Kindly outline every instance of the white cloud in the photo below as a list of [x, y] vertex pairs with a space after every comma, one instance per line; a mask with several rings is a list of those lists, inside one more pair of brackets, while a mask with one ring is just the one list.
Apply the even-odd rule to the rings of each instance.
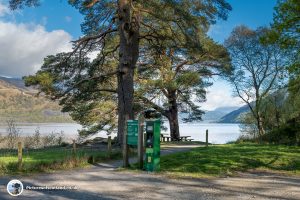
[[208, 88], [208, 92], [206, 97], [207, 99], [207, 101], [203, 103], [200, 104], [202, 109], [207, 110], [213, 110], [219, 107], [223, 107], [240, 106], [244, 105], [244, 104], [240, 98], [232, 96], [232, 90], [229, 85], [229, 84], [222, 80], [217, 80], [214, 84], [214, 85]]
[[50, 32], [46, 31], [44, 27], [40, 25], [30, 24], [16, 24], [9, 22], [0, 21], [0, 74], [3, 75], [15, 77], [18, 77], [35, 73], [40, 67], [43, 61], [43, 58], [50, 54], [54, 54], [65, 51], [70, 51], [72, 46], [70, 42], [72, 38], [70, 34], [62, 30], [55, 30]]
[[93, 52], [89, 52], [87, 55], [87, 56], [90, 60], [91, 61], [97, 58], [97, 57], [99, 53], [99, 51], [91, 51]]
[[10, 11], [8, 7], [6, 5], [2, 4], [1, 0], [0, 3], [0, 17], [4, 16], [10, 13]]

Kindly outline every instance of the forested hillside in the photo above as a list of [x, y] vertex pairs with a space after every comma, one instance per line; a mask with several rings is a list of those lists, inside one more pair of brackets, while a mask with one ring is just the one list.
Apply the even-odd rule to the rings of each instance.
[[4, 123], [8, 119], [13, 119], [17, 122], [70, 122], [72, 121], [68, 114], [62, 113], [60, 111], [60, 106], [55, 102], [50, 101], [43, 97], [36, 97], [36, 91], [22, 87], [22, 80], [14, 79], [7, 79], [1, 77], [0, 80], [0, 123]]
[[250, 110], [248, 106], [246, 105], [243, 106], [223, 116], [218, 122], [221, 123], [240, 123], [241, 121], [241, 116], [244, 114], [248, 113]]

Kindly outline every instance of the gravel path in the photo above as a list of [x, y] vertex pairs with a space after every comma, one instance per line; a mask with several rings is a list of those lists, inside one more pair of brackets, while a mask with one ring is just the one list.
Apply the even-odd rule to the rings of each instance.
[[[50, 174], [41, 174], [28, 177], [9, 177], [11, 178], [0, 177], [0, 199], [18, 199], [9, 196], [6, 190], [6, 184], [10, 179], [17, 178], [23, 182], [24, 186], [76, 186], [75, 190], [24, 190], [19, 199], [35, 199], [46, 199], [50, 200], [63, 199], [131, 199], [137, 200], [142, 199], [156, 199], [163, 200], [167, 199], [174, 200], [189, 199], [193, 200], [198, 199], [232, 199], [237, 200], [242, 199], [300, 199], [300, 178], [286, 177], [275, 174], [259, 173], [241, 173], [240, 177], [232, 178], [194, 179], [170, 179], [163, 176], [145, 172], [139, 173], [115, 170], [119, 162], [115, 162], [108, 164], [100, 163], [88, 169], [83, 169], [67, 171], [63, 171]], [[178, 151], [184, 151], [190, 149], [190, 147], [175, 148], [170, 147], [163, 152], [172, 153]]]

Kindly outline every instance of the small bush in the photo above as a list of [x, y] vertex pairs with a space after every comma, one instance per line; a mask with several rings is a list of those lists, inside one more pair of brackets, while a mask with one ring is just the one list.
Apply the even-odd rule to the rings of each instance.
[[60, 145], [62, 147], [66, 147], [70, 144], [68, 143], [63, 141]]
[[7, 145], [7, 146], [9, 149], [13, 149], [16, 148], [17, 142], [19, 140], [20, 136], [20, 131], [17, 127], [14, 120], [10, 119], [11, 120], [7, 120], [7, 131], [8, 133], [6, 137]]
[[34, 146], [32, 141], [33, 141], [31, 136], [26, 136], [23, 141], [24, 147], [26, 149], [33, 148], [33, 146]]
[[239, 137], [235, 142], [236, 144], [251, 143], [258, 141], [254, 138], [252, 137], [254, 136], [248, 135], [243, 135], [239, 136]]
[[56, 137], [57, 137], [56, 142], [57, 140], [57, 145], [61, 145], [64, 141], [64, 132], [62, 131], [59, 133], [58, 133]]
[[294, 145], [299, 145], [300, 147], [300, 140], [299, 142], [300, 136], [299, 132], [300, 133], [298, 129], [292, 126], [286, 125], [284, 125], [284, 126], [277, 129], [271, 131], [267, 133], [261, 137], [261, 141], [268, 143], [275, 144]]
[[32, 143], [34, 144], [30, 145], [35, 148], [40, 148], [41, 146], [41, 136], [39, 127], [38, 126], [35, 130], [35, 132], [33, 136], [32, 137]]
[[53, 146], [57, 144], [56, 133], [52, 132], [52, 133], [43, 137], [43, 146], [46, 147]]

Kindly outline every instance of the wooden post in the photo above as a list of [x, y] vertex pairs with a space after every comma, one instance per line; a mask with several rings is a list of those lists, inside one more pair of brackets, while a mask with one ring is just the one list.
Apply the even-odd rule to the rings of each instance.
[[142, 112], [139, 117], [139, 125], [138, 132], [139, 130], [138, 135], [138, 161], [139, 169], [142, 169], [143, 167], [143, 154], [144, 154], [143, 150], [143, 146], [144, 140], [143, 141], [144, 131], [143, 133], [144, 127], [144, 117]]
[[75, 156], [76, 152], [76, 143], [74, 139], [73, 141], [73, 153]]
[[18, 166], [19, 170], [22, 169], [22, 143], [20, 142], [18, 142]]
[[208, 128], [206, 131], [206, 147], [208, 147]]
[[110, 159], [112, 150], [111, 140], [111, 136], [108, 136], [107, 142], [108, 146], [107, 145], [108, 149], [108, 156]]
[[129, 118], [128, 117], [127, 115], [125, 118], [125, 128], [123, 138], [123, 167], [125, 168], [129, 166], [128, 156], [128, 152], [127, 137], [127, 122]]

